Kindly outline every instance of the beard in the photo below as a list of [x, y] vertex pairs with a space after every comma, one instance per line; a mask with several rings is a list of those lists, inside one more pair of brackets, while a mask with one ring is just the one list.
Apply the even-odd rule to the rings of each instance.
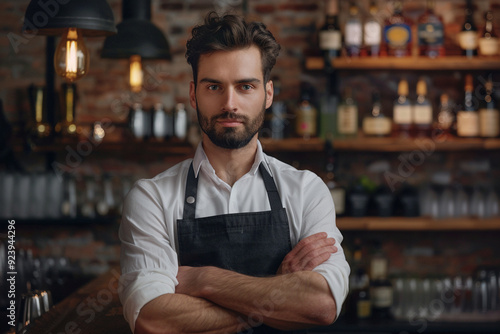
[[[201, 129], [216, 146], [227, 149], [238, 149], [246, 146], [262, 127], [264, 119], [265, 107], [265, 100], [264, 102], [261, 111], [255, 118], [251, 119], [249, 117], [232, 112], [226, 112], [209, 118], [202, 115], [197, 104], [197, 115]], [[234, 127], [224, 127], [220, 129], [216, 129], [217, 119], [230, 119], [240, 121], [244, 128], [241, 130]]]

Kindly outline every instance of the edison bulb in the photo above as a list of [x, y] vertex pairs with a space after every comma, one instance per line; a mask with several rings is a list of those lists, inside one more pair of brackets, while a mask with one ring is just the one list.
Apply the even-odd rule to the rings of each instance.
[[54, 60], [55, 70], [57, 74], [71, 82], [79, 79], [87, 74], [89, 66], [89, 53], [84, 43], [81, 31], [75, 28], [69, 28], [66, 33], [62, 37], [56, 49]]
[[143, 73], [142, 68], [141, 57], [138, 55], [134, 55], [130, 57], [130, 86], [132, 91], [135, 92], [140, 92], [142, 88], [143, 80]]

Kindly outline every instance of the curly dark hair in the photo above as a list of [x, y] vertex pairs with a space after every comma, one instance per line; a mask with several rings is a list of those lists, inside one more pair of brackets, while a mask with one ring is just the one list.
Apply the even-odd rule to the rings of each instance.
[[247, 23], [244, 19], [239, 16], [228, 14], [220, 16], [215, 12], [211, 12], [206, 15], [203, 25], [199, 25], [193, 28], [191, 39], [187, 41], [186, 47], [187, 47], [186, 55], [187, 61], [192, 67], [194, 82], [197, 83], [198, 65], [199, 59], [201, 55], [211, 53], [217, 51], [227, 51], [243, 49], [254, 45], [258, 47], [261, 53], [263, 77], [266, 83], [270, 78], [270, 73], [276, 62], [276, 59], [280, 51], [280, 46], [277, 42], [274, 37], [264, 24], [259, 22], [253, 22]]

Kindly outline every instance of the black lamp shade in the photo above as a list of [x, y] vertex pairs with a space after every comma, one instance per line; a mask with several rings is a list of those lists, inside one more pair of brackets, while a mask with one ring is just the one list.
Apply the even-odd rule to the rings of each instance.
[[117, 34], [106, 38], [101, 55], [104, 58], [128, 58], [134, 55], [138, 55], [145, 59], [161, 59], [170, 60], [171, 56], [170, 52], [169, 45], [162, 31], [149, 21], [137, 19], [129, 19], [117, 25], [118, 32]]
[[115, 26], [113, 13], [106, 0], [78, 0], [50, 1], [31, 0], [27, 8], [25, 15], [25, 20], [23, 26], [23, 31], [33, 34], [48, 35], [61, 35], [66, 29], [71, 27], [81, 29], [83, 36], [108, 36], [116, 34], [117, 30]]
[[102, 58], [128, 58], [134, 55], [138, 55], [145, 59], [158, 59], [171, 60], [171, 55], [169, 45], [164, 33], [150, 21], [151, 15], [151, 0], [123, 0], [122, 5], [122, 9], [123, 21], [117, 26], [118, 34], [106, 38], [101, 55]]

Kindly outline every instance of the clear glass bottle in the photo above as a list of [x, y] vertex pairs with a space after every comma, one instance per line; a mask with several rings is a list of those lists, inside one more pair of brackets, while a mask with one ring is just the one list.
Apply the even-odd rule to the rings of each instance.
[[356, 102], [353, 97], [352, 90], [349, 86], [345, 90], [343, 99], [338, 107], [337, 114], [337, 133], [339, 138], [357, 137], [358, 133], [358, 107]]
[[162, 141], [166, 138], [167, 134], [167, 120], [166, 113], [161, 103], [156, 103], [152, 112], [152, 136], [157, 140]]
[[484, 98], [481, 100], [479, 110], [479, 131], [481, 137], [492, 138], [498, 137], [500, 134], [500, 116], [499, 112], [498, 107], [495, 100], [493, 92], [493, 84], [491, 76], [484, 86]]
[[389, 136], [392, 130], [392, 122], [390, 118], [385, 116], [383, 112], [382, 107], [380, 100], [380, 95], [377, 91], [372, 94], [372, 107], [371, 114], [367, 116], [363, 119], [363, 127], [362, 125], [363, 133], [367, 136], [376, 136], [380, 137]]
[[474, 98], [473, 93], [474, 89], [473, 82], [473, 78], [471, 74], [467, 74], [465, 78], [465, 89], [464, 102], [463, 109], [457, 113], [457, 135], [460, 137], [475, 137], [479, 136], [479, 116], [474, 104]]
[[296, 110], [296, 118], [295, 127], [297, 136], [302, 137], [306, 139], [316, 136], [317, 132], [317, 111], [315, 107], [311, 102], [312, 94], [309, 87], [303, 86], [301, 96], [301, 101], [298, 106]]
[[369, 15], [364, 24], [363, 35], [364, 42], [364, 46], [366, 50], [367, 55], [373, 57], [377, 57], [380, 55], [380, 51], [382, 38], [382, 26], [378, 18], [378, 8], [375, 1], [370, 1]]
[[417, 31], [418, 29], [418, 36], [419, 54], [422, 56], [426, 56], [432, 58], [440, 57], [445, 55], [444, 42], [444, 35], [445, 37], [443, 21], [441, 17], [435, 14], [434, 10], [435, 6], [435, 0], [427, 0], [426, 11], [419, 17]]
[[403, 15], [403, 5], [401, 0], [394, 2], [394, 11], [392, 16], [387, 19], [384, 30], [384, 38], [387, 48], [387, 54], [390, 56], [400, 57], [411, 56], [411, 40], [412, 42], [411, 21]]
[[499, 47], [499, 40], [493, 26], [493, 13], [491, 10], [486, 12], [485, 17], [485, 25], [479, 39], [479, 51], [482, 56], [493, 56], [498, 55]]
[[411, 136], [412, 125], [413, 117], [413, 107], [408, 97], [409, 93], [408, 81], [406, 79], [402, 79], [399, 83], [398, 88], [398, 99], [394, 103], [393, 115], [394, 131], [394, 135], [397, 137], [403, 137], [407, 138]]
[[353, 57], [359, 57], [361, 49], [363, 40], [363, 29], [358, 7], [354, 1], [349, 1], [349, 16], [345, 26], [344, 38], [346, 51], [348, 56]]
[[319, 47], [323, 54], [326, 68], [330, 68], [332, 59], [339, 57], [342, 46], [342, 37], [340, 28], [338, 22], [338, 0], [327, 0], [326, 7], [326, 13], [324, 25], [322, 27], [319, 32]]
[[174, 118], [174, 129], [175, 137], [181, 140], [185, 140], [187, 135], [188, 123], [188, 117], [187, 112], [183, 103], [177, 103]]
[[427, 85], [424, 79], [419, 79], [416, 89], [417, 93], [417, 99], [414, 106], [413, 115], [413, 124], [415, 132], [415, 136], [420, 137], [428, 137], [431, 135], [433, 118], [433, 110], [432, 105], [427, 96]]
[[477, 55], [478, 41], [478, 33], [473, 17], [473, 8], [471, 0], [467, 0], [467, 3], [465, 11], [465, 20], [462, 26], [462, 29], [458, 36], [459, 44], [462, 49], [465, 56], [469, 57], [473, 57]]
[[447, 94], [442, 94], [440, 98], [439, 113], [438, 111], [435, 127], [434, 135], [436, 139], [445, 140], [451, 137], [453, 130], [454, 119], [454, 115], [449, 97]]

